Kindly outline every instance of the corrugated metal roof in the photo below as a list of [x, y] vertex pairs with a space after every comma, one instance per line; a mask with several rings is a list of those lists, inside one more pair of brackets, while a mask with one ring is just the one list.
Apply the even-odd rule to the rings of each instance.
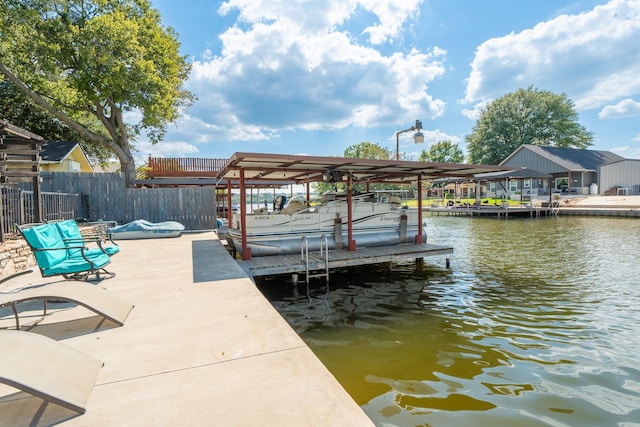
[[419, 175], [427, 178], [442, 177], [471, 177], [478, 173], [483, 173], [517, 169], [513, 167], [490, 165], [461, 164], [390, 160], [332, 157], [255, 153], [235, 153], [225, 165], [218, 176], [219, 179], [238, 180], [241, 169], [246, 180], [294, 181], [299, 183], [325, 181], [329, 176], [332, 181], [341, 181], [349, 174], [355, 181], [386, 182], [407, 183]]

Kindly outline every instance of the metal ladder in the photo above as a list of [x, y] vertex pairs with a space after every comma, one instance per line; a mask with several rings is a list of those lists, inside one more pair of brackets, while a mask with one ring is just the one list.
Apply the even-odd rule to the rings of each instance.
[[327, 237], [323, 234], [320, 238], [320, 256], [324, 261], [324, 272], [315, 274], [309, 274], [309, 260], [308, 241], [306, 236], [302, 236], [301, 253], [301, 258], [305, 266], [305, 283], [309, 284], [309, 278], [318, 277], [326, 277], [326, 283], [329, 283], [329, 268], [328, 245], [328, 241]]

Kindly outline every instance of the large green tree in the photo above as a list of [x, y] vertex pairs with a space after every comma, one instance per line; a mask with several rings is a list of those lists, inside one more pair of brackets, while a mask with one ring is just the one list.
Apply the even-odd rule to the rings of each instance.
[[[134, 140], [144, 134], [155, 144], [164, 136], [167, 125], [178, 118], [181, 110], [192, 102], [194, 96], [182, 87], [191, 69], [185, 58], [179, 54], [179, 44], [174, 30], [162, 26], [159, 12], [150, 6], [149, 0], [1, 0], [0, 5], [0, 73], [38, 106], [90, 142], [107, 148], [119, 159], [127, 186], [133, 186], [135, 177]], [[87, 125], [95, 120], [102, 126], [99, 130]]]
[[578, 116], [573, 103], [565, 94], [558, 95], [551, 92], [529, 87], [506, 95], [492, 102], [483, 110], [472, 131], [466, 138], [469, 161], [476, 164], [499, 164], [522, 144], [551, 145], [559, 147], [586, 148], [592, 144], [593, 134], [578, 122]]
[[[105, 147], [88, 142], [79, 134], [35, 104], [23, 93], [17, 90], [8, 80], [0, 81], [0, 117], [15, 125], [28, 130], [48, 140], [59, 140], [79, 142], [84, 152], [92, 164], [106, 165], [113, 154]], [[99, 124], [95, 118], [93, 125], [87, 122], [87, 126], [100, 131]]]
[[431, 146], [429, 151], [422, 150], [419, 159], [420, 161], [446, 163], [462, 163], [464, 160], [464, 152], [458, 145], [448, 140], [444, 140], [436, 143]]

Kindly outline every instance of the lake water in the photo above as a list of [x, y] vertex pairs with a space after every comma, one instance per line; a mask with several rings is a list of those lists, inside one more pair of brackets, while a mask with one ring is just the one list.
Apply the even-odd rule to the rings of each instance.
[[328, 292], [323, 280], [295, 288], [279, 279], [262, 282], [263, 292], [376, 424], [382, 426], [640, 426], [640, 220], [621, 218], [558, 217], [531, 220], [442, 217], [427, 217], [429, 242], [453, 246], [450, 271], [444, 268], [444, 258], [427, 258], [424, 268], [417, 270], [414, 264], [372, 267], [333, 273]]

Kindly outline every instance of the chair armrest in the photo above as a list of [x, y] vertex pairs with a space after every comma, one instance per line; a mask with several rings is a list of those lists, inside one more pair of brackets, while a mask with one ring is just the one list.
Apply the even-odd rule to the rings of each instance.
[[30, 248], [35, 252], [51, 251], [60, 250], [64, 250], [66, 251], [70, 249], [78, 249], [83, 251], [86, 249], [85, 246], [64, 246], [66, 247], [54, 248]]

